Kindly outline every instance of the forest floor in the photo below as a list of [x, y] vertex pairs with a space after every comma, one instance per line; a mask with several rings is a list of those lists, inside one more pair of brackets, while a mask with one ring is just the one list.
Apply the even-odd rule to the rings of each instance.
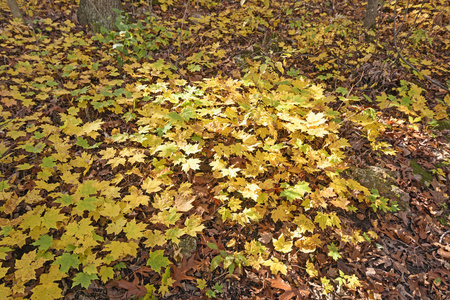
[[[94, 35], [78, 23], [76, 1], [29, 1], [25, 25], [12, 21], [7, 7], [1, 7], [0, 34], [0, 140], [0, 251], [0, 293], [12, 299], [127, 299], [132, 297], [147, 299], [450, 299], [450, 124], [449, 117], [450, 57], [450, 10], [446, 1], [411, 1], [410, 8], [384, 3], [375, 30], [362, 29], [365, 7], [361, 1], [159, 1], [149, 9], [146, 1], [127, 2], [125, 7], [135, 21], [142, 21], [142, 28], [123, 23], [119, 34]], [[394, 199], [384, 199], [350, 181], [336, 179], [348, 168], [367, 168], [373, 166], [388, 169], [396, 174], [396, 186], [409, 196], [399, 211], [389, 211]], [[399, 58], [394, 39], [402, 53], [422, 73], [412, 70]], [[424, 74], [441, 83], [441, 88], [424, 78]], [[298, 124], [290, 111], [301, 114]]]

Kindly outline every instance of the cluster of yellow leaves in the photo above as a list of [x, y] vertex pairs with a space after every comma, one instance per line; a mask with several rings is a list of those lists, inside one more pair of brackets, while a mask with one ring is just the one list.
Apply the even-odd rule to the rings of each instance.
[[[345, 229], [334, 209], [349, 210], [354, 200], [364, 202], [369, 191], [355, 181], [341, 178], [340, 172], [345, 170], [343, 149], [350, 144], [338, 135], [339, 125], [335, 118], [340, 114], [326, 106], [337, 99], [327, 94], [323, 87], [298, 76], [285, 77], [286, 60], [275, 61], [241, 58], [248, 74], [239, 80], [218, 76], [189, 84], [182, 77], [200, 70], [205, 72], [218, 65], [230, 45], [261, 30], [270, 32], [282, 21], [273, 14], [283, 4], [249, 0], [240, 10], [225, 9], [219, 12], [188, 17], [184, 28], [173, 28], [164, 33], [170, 45], [180, 49], [196, 49], [198, 35], [207, 41], [199, 53], [170, 53], [170, 61], [150, 57], [140, 60], [133, 57], [120, 69], [114, 66], [116, 52], [111, 47], [99, 49], [93, 40], [71, 30], [75, 25], [71, 22], [56, 23], [49, 19], [39, 20], [47, 31], [58, 37], [53, 39], [13, 21], [2, 30], [2, 46], [17, 55], [14, 65], [1, 67], [1, 128], [5, 138], [0, 143], [0, 163], [8, 168], [8, 175], [0, 173], [0, 236], [0, 295], [30, 297], [34, 299], [58, 299], [63, 292], [57, 282], [68, 276], [74, 284], [87, 288], [93, 279], [106, 282], [116, 275], [115, 265], [149, 251], [148, 265], [161, 277], [159, 293], [163, 296], [173, 283], [170, 277], [170, 261], [163, 250], [170, 244], [178, 244], [184, 236], [195, 237], [205, 229], [205, 223], [194, 207], [197, 196], [192, 187], [194, 175], [211, 175], [216, 185], [208, 187], [215, 200], [221, 204], [214, 216], [230, 228], [261, 223], [288, 224], [276, 233], [266, 232], [257, 240], [245, 240], [244, 251], [248, 266], [255, 268], [268, 267], [273, 274], [287, 274], [289, 267], [284, 259], [292, 252], [314, 253], [332, 238], [338, 240], [340, 245], [365, 242], [362, 232]], [[346, 34], [347, 19], [337, 18], [331, 24], [312, 31], [306, 23], [291, 28], [288, 33], [295, 43], [273, 42], [287, 54], [309, 50], [315, 52], [308, 60], [323, 73], [344, 80], [339, 72], [332, 71], [337, 62], [321, 50], [319, 45], [330, 45], [335, 38]], [[413, 85], [399, 90], [401, 100], [380, 96], [377, 100], [382, 108], [394, 102], [400, 110], [414, 117], [443, 118], [444, 103], [433, 111], [426, 108], [421, 89]], [[385, 128], [371, 114], [352, 114], [348, 120], [362, 126], [373, 147], [389, 151], [388, 145], [376, 141]], [[307, 260], [306, 271], [312, 278], [319, 275], [313, 261]], [[11, 255], [26, 245], [34, 246], [15, 261]], [[177, 1], [163, 0], [158, 2], [163, 12]], [[340, 256], [333, 243], [328, 248], [334, 257]], [[355, 277], [347, 277], [348, 286], [357, 287]], [[162, 27], [171, 27], [174, 20], [161, 20]], [[199, 1], [200, 5], [215, 6], [211, 1]], [[180, 67], [176, 73], [172, 61], [178, 61]], [[329, 283], [325, 277], [321, 283], [329, 290]], [[368, 58], [375, 49], [366, 49]]]

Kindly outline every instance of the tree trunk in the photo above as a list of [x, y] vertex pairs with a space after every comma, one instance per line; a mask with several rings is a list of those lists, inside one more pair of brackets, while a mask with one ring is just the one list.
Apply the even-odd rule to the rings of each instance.
[[367, 29], [373, 27], [376, 21], [377, 13], [379, 2], [379, 0], [368, 0], [368, 1], [365, 18], [364, 21], [364, 27]]
[[23, 20], [23, 17], [18, 5], [17, 1], [15, 0], [7, 0], [7, 3], [12, 13], [14, 19], [15, 18]]
[[115, 24], [116, 18], [120, 15], [113, 10], [123, 10], [121, 0], [80, 0], [80, 2], [77, 13], [78, 20], [80, 24], [85, 26], [88, 25], [91, 31], [95, 32], [95, 33], [99, 32], [101, 27], [104, 27], [109, 30], [113, 30], [115, 28]]

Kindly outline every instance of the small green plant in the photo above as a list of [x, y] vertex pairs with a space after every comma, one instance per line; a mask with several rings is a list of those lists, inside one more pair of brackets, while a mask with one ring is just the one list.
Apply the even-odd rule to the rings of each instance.
[[417, 48], [420, 42], [428, 42], [430, 46], [432, 46], [433, 40], [433, 38], [430, 38], [427, 31], [421, 28], [420, 28], [413, 33], [410, 38], [413, 44], [414, 48]]
[[384, 212], [395, 212], [399, 211], [398, 205], [396, 201], [391, 201], [392, 205], [389, 205], [389, 199], [388, 199], [384, 197], [380, 196], [379, 192], [376, 188], [371, 190], [371, 195], [368, 196], [368, 200], [370, 201], [371, 205], [370, 205], [375, 212], [377, 212], [377, 210], [381, 210]]
[[215, 298], [217, 294], [223, 293], [223, 286], [220, 284], [216, 282], [212, 289], [208, 289], [205, 294], [206, 294], [208, 298]]
[[115, 24], [118, 31], [110, 31], [105, 28], [101, 28], [100, 33], [92, 39], [96, 40], [105, 45], [112, 45], [110, 53], [117, 61], [121, 68], [125, 63], [135, 61], [148, 61], [153, 51], [160, 49], [160, 47], [168, 45], [170, 40], [174, 35], [158, 22], [154, 16], [149, 16], [143, 21], [139, 20], [136, 24], [130, 24], [128, 15], [125, 14], [118, 17], [116, 20]]
[[[241, 268], [242, 265], [246, 265], [247, 263], [247, 259], [242, 255], [238, 253], [228, 253], [224, 250], [220, 250], [219, 254], [212, 259], [210, 268], [212, 272], [215, 269], [223, 262], [223, 267], [224, 269], [228, 269], [229, 275], [233, 274], [236, 267]], [[214, 250], [218, 249], [216, 244], [212, 243], [207, 243], [208, 247]]]
[[343, 286], [345, 286], [351, 289], [355, 289], [357, 287], [361, 286], [359, 280], [355, 274], [350, 275], [346, 275], [345, 273], [340, 270], [339, 271], [339, 277], [338, 277], [335, 279], [340, 287]]

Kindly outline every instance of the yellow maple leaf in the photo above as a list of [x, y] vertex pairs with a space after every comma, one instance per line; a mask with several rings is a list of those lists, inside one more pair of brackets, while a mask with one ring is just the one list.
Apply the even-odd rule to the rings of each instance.
[[329, 214], [329, 218], [330, 222], [331, 225], [336, 227], [340, 229], [341, 227], [341, 221], [338, 216], [337, 216], [335, 212], [333, 212]]
[[28, 253], [25, 253], [20, 260], [16, 260], [15, 267], [16, 271], [14, 273], [15, 278], [20, 282], [25, 283], [32, 279], [36, 279], [35, 270], [42, 267], [46, 261], [44, 257], [37, 258], [37, 251], [35, 250]]
[[140, 205], [148, 205], [151, 199], [147, 196], [142, 194], [142, 191], [135, 187], [136, 186], [132, 186], [128, 189], [130, 194], [125, 196], [123, 200], [129, 203], [128, 206], [129, 209], [133, 209], [139, 206]]
[[320, 212], [317, 212], [317, 214], [314, 220], [317, 224], [318, 223], [321, 229], [325, 229], [327, 226], [331, 226], [332, 225], [329, 214], [324, 213]]
[[76, 135], [79, 136], [86, 135], [90, 137], [95, 139], [99, 134], [99, 133], [95, 132], [101, 129], [101, 125], [105, 123], [104, 122], [100, 120], [95, 120], [95, 121], [87, 123], [84, 124]]
[[133, 156], [129, 157], [128, 161], [132, 164], [137, 163], [141, 163], [145, 162], [145, 158], [146, 156], [145, 154], [141, 152], [135, 151], [133, 154]]
[[269, 266], [272, 273], [272, 274], [276, 275], [279, 272], [284, 275], [288, 274], [287, 273], [287, 269], [286, 265], [278, 260], [277, 258], [273, 257], [271, 259], [263, 262], [263, 265], [268, 266]]
[[313, 263], [308, 260], [306, 263], [306, 271], [311, 277], [315, 277], [318, 276], [318, 272], [315, 267]]
[[116, 149], [112, 147], [111, 147], [103, 150], [99, 151], [100, 156], [101, 154], [101, 159], [110, 159], [116, 156]]
[[289, 221], [292, 217], [290, 207], [287, 206], [286, 203], [282, 203], [284, 204], [278, 206], [273, 210], [271, 212], [271, 217], [274, 222], [281, 221]]
[[221, 171], [223, 177], [229, 176], [227, 177], [233, 178], [237, 177], [238, 172], [242, 170], [240, 168], [236, 168], [228, 167], [230, 168], [225, 168], [220, 170], [220, 173]]
[[188, 172], [190, 170], [198, 170], [200, 167], [201, 160], [196, 158], [188, 158], [190, 159], [185, 159], [187, 160], [183, 163], [182, 164], [182, 169], [184, 172]]
[[348, 199], [347, 198], [339, 197], [337, 199], [333, 200], [330, 201], [330, 203], [337, 207], [342, 209], [344, 210], [348, 210], [348, 206], [350, 203]]
[[115, 168], [121, 165], [124, 166], [126, 163], [126, 159], [122, 157], [116, 157], [109, 159], [107, 163], [108, 164], [112, 166], [112, 168]]
[[185, 233], [191, 236], [196, 236], [198, 232], [200, 232], [206, 227], [202, 224], [202, 220], [200, 216], [192, 215], [185, 220], [184, 226], [185, 225], [186, 226], [184, 229]]
[[183, 149], [186, 155], [193, 154], [194, 154], [201, 151], [200, 145], [198, 144], [186, 144], [185, 146], [181, 147], [182, 151]]
[[315, 251], [317, 247], [321, 247], [322, 242], [319, 237], [319, 234], [315, 234], [311, 237], [303, 237], [295, 242], [295, 246], [301, 251], [304, 253], [310, 253]]
[[114, 274], [114, 269], [111, 267], [105, 266], [101, 266], [99, 272], [100, 277], [103, 283], [106, 283], [108, 280], [113, 278]]
[[157, 230], [152, 231], [150, 230], [144, 232], [144, 237], [148, 238], [144, 242], [144, 243], [147, 247], [152, 248], [156, 246], [163, 246], [167, 241], [165, 235], [162, 234], [161, 231]]
[[211, 165], [213, 171], [219, 171], [226, 167], [226, 162], [220, 159], [215, 159], [210, 163], [210, 167]]
[[106, 232], [109, 234], [113, 234], [117, 235], [122, 231], [124, 227], [127, 222], [126, 219], [121, 216], [117, 219], [116, 219], [111, 223], [107, 225]]
[[142, 231], [143, 232], [147, 226], [147, 224], [145, 223], [136, 223], [136, 220], [134, 219], [129, 222], [128, 222], [126, 226], [123, 230], [125, 233], [127, 238], [130, 239], [135, 239], [137, 240], [144, 236], [143, 235]]
[[55, 264], [51, 264], [48, 273], [42, 274], [40, 277], [40, 283], [44, 285], [47, 285], [53, 282], [58, 281], [59, 281], [69, 275], [60, 271], [60, 266]]
[[300, 233], [304, 233], [308, 231], [312, 233], [313, 233], [315, 229], [315, 225], [314, 224], [308, 217], [303, 214], [300, 214], [300, 215], [294, 218], [293, 223], [297, 225], [298, 226], [298, 230]]
[[253, 183], [248, 183], [245, 188], [244, 191], [241, 192], [244, 197], [254, 199], [252, 200], [256, 201], [259, 195], [259, 193], [261, 190], [261, 189], [257, 184]]
[[31, 299], [34, 300], [49, 299], [47, 300], [60, 299], [62, 295], [62, 291], [57, 283], [52, 282], [50, 283], [37, 285], [37, 286], [33, 288], [32, 293]]
[[278, 239], [272, 239], [273, 241], [274, 249], [277, 251], [285, 253], [288, 253], [292, 251], [293, 242], [291, 241], [285, 241], [284, 233], [283, 235], [282, 233]]
[[148, 177], [143, 181], [143, 182], [141, 186], [148, 194], [160, 191], [161, 189], [160, 185], [163, 183], [160, 179], [152, 179]]
[[165, 210], [171, 207], [173, 203], [173, 195], [169, 192], [164, 192], [159, 195], [158, 194], [154, 196], [154, 200], [152, 204], [152, 205], [155, 209], [162, 210], [160, 211]]
[[121, 208], [119, 203], [115, 202], [105, 202], [101, 208], [100, 207], [99, 211], [101, 215], [111, 219], [113, 219], [119, 215], [121, 211]]

